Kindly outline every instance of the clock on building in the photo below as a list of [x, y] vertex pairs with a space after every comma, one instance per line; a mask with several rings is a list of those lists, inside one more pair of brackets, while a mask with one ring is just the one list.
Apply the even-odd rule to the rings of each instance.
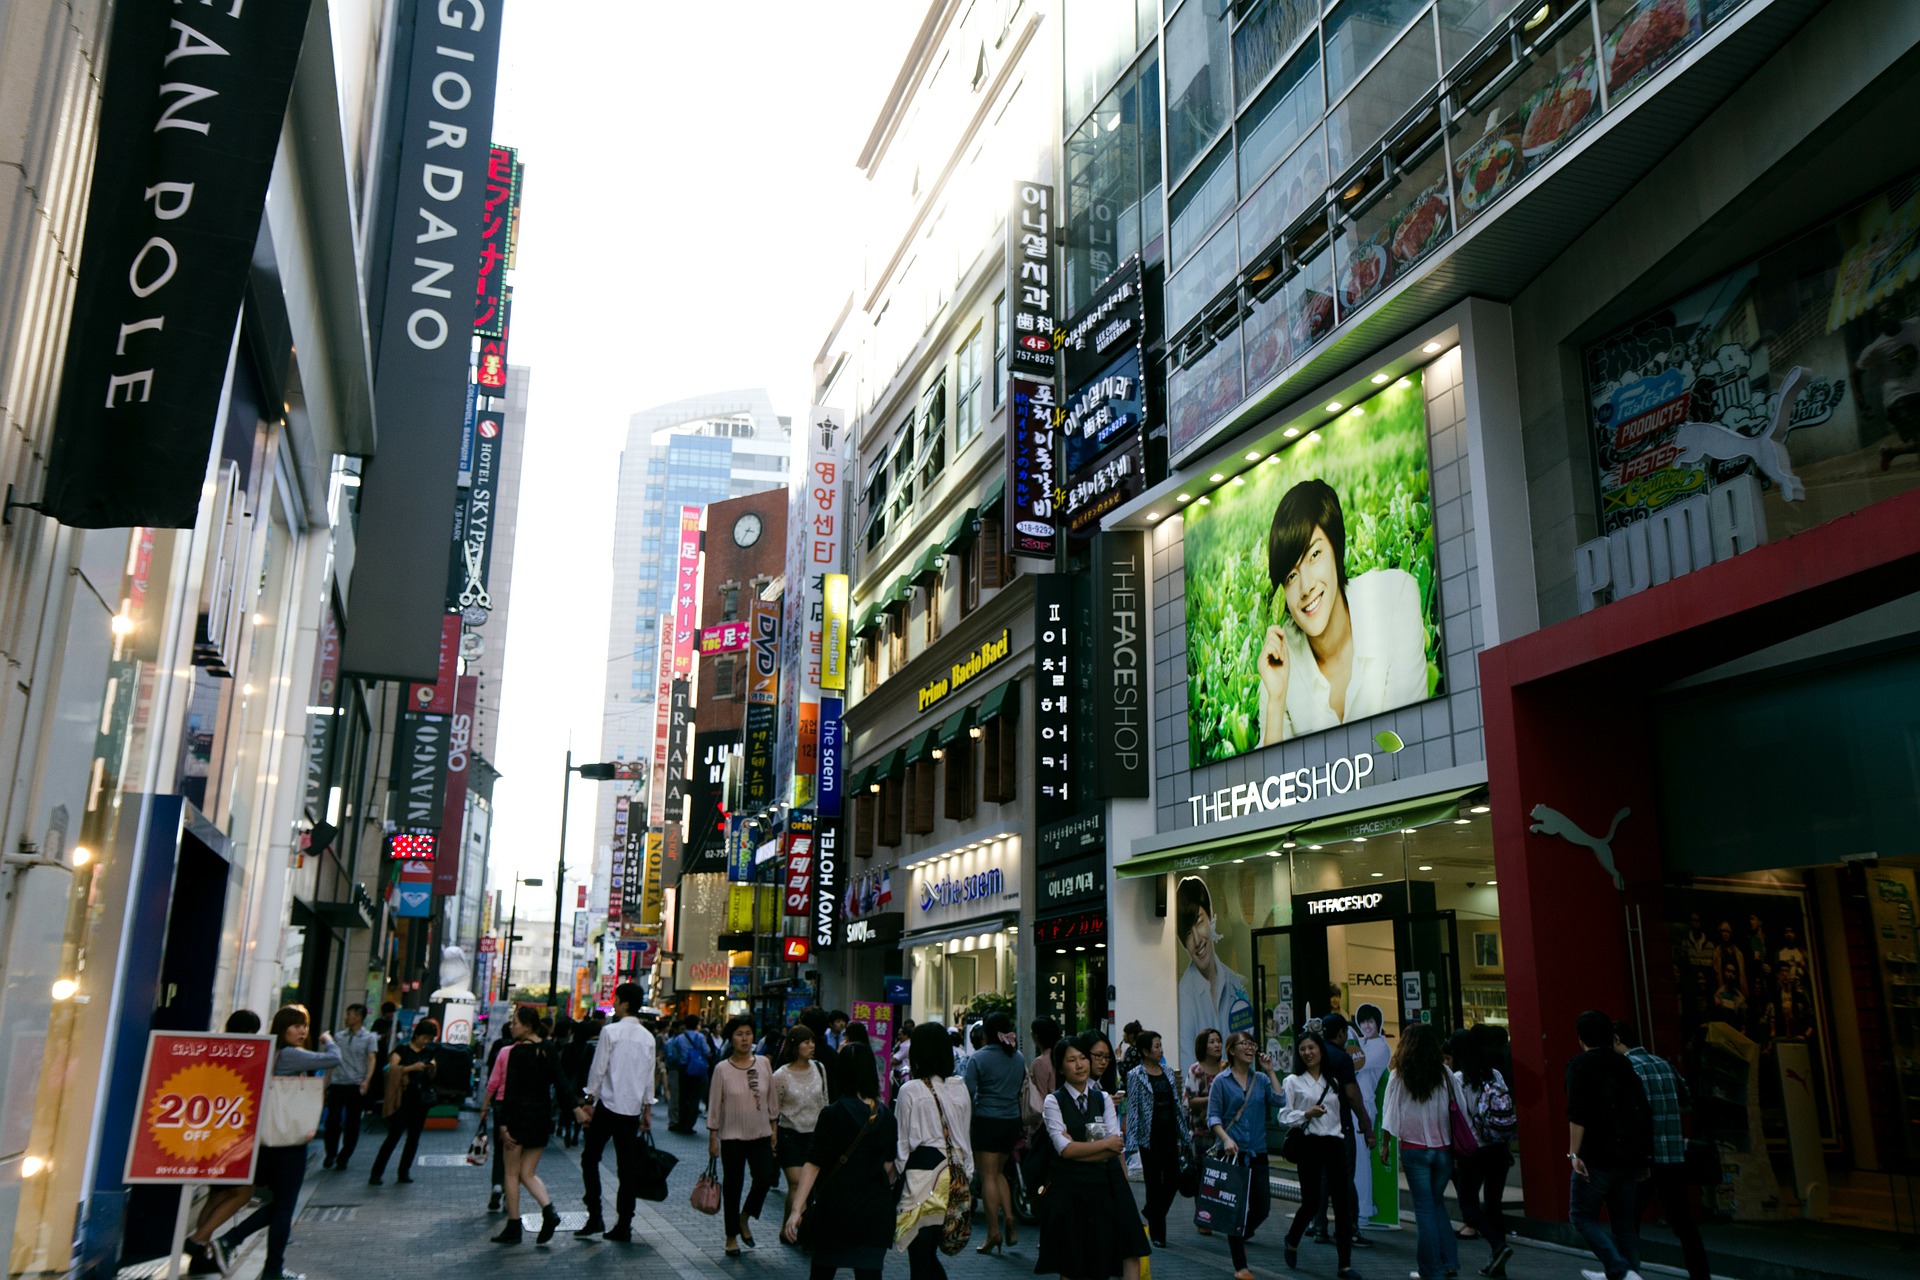
[[762, 534], [762, 522], [760, 516], [750, 512], [741, 516], [733, 526], [732, 537], [737, 546], [744, 548], [754, 545]]

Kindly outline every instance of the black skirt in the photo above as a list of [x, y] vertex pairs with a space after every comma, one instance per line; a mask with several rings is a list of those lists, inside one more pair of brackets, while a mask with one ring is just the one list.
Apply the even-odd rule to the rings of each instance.
[[[1099, 1280], [1121, 1276], [1124, 1259], [1150, 1256], [1144, 1224], [1119, 1159], [1110, 1159], [1096, 1166], [1056, 1158], [1046, 1197], [1035, 1274], [1055, 1274], [1075, 1280]], [[1081, 1168], [1068, 1172], [1062, 1165], [1077, 1163]]]
[[503, 1104], [500, 1113], [500, 1123], [516, 1144], [523, 1148], [532, 1149], [544, 1148], [551, 1139], [553, 1124], [552, 1106], [525, 1104]]
[[972, 1149], [976, 1155], [983, 1153], [1009, 1154], [1021, 1138], [1022, 1129], [1018, 1118], [1001, 1119], [974, 1115], [971, 1120], [969, 1135]]
[[778, 1129], [777, 1162], [781, 1168], [795, 1168], [806, 1164], [810, 1157], [813, 1145], [813, 1133], [794, 1130], [783, 1125]]

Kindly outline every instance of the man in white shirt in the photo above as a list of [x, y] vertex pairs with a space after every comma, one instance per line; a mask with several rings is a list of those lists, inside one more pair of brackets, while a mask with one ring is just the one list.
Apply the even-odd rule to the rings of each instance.
[[[651, 1108], [656, 1098], [655, 1037], [635, 1016], [644, 999], [639, 985], [625, 982], [615, 989], [615, 1019], [601, 1031], [584, 1090], [590, 1102], [578, 1110], [579, 1119], [588, 1126], [581, 1162], [588, 1221], [575, 1235], [583, 1237], [600, 1234], [609, 1241], [631, 1242], [631, 1222], [637, 1199], [637, 1180], [642, 1153], [641, 1130], [650, 1130]], [[602, 1218], [600, 1160], [609, 1141], [614, 1144], [619, 1181], [616, 1225], [609, 1231]]]

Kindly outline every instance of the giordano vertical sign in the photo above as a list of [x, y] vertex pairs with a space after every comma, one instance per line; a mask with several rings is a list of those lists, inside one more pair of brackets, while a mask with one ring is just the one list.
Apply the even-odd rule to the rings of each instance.
[[997, 637], [984, 641], [965, 658], [952, 664], [948, 673], [922, 686], [917, 693], [917, 710], [925, 711], [1007, 659], [1011, 652], [1010, 631], [1004, 628]]

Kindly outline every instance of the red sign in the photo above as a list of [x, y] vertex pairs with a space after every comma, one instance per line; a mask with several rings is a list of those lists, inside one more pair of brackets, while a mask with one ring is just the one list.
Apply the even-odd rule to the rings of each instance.
[[588, 905], [588, 888], [584, 885], [577, 886], [577, 909], [585, 909]]
[[721, 623], [701, 630], [698, 639], [698, 650], [701, 656], [707, 656], [744, 651], [749, 643], [750, 629], [748, 620], [735, 620]]
[[807, 962], [810, 955], [810, 940], [805, 937], [783, 937], [782, 942], [782, 956], [785, 961], [793, 963]]
[[388, 853], [391, 858], [431, 862], [435, 857], [436, 835], [430, 832], [399, 832], [388, 837]]
[[492, 953], [498, 950], [498, 939], [492, 935], [485, 935], [478, 940], [477, 949], [478, 953]]
[[436, 892], [450, 896], [457, 892], [458, 886], [477, 706], [478, 675], [461, 675], [457, 679], [449, 736], [448, 775], [443, 805], [441, 833], [447, 835], [447, 843], [436, 847], [434, 883]]
[[260, 1112], [272, 1051], [271, 1037], [200, 1033], [155, 1032], [150, 1037], [124, 1183], [251, 1184]]
[[481, 252], [476, 285], [475, 332], [486, 339], [503, 337], [504, 317], [502, 303], [505, 270], [509, 267], [509, 245], [518, 211], [520, 168], [515, 150], [495, 144], [490, 148], [481, 231]]
[[785, 885], [785, 911], [787, 915], [804, 917], [810, 913], [813, 888], [814, 862], [811, 834], [796, 833], [788, 836]]
[[433, 684], [409, 684], [408, 689], [407, 710], [450, 716], [454, 710], [456, 681], [462, 625], [460, 615], [449, 614], [444, 617], [438, 658], [437, 681]]

